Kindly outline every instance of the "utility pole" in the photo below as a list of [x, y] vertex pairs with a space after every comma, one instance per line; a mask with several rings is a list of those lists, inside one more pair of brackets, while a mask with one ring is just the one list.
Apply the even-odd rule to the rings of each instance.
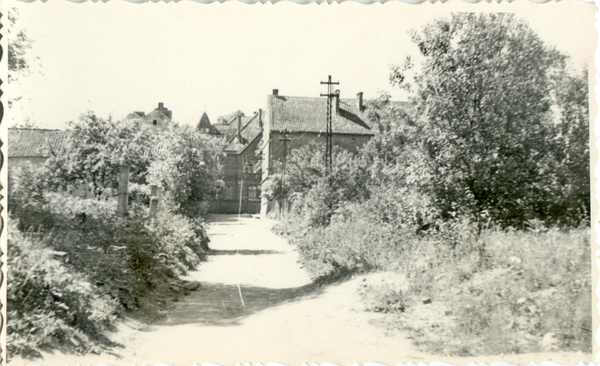
[[284, 133], [284, 138], [283, 138], [278, 139], [283, 142], [284, 147], [283, 156], [283, 163], [282, 184], [282, 204], [279, 208], [283, 208], [285, 213], [286, 200], [285, 189], [286, 162], [287, 160], [287, 143], [291, 141], [292, 140], [288, 138], [287, 133], [287, 129]]
[[336, 95], [334, 93], [333, 89], [333, 85], [339, 85], [339, 82], [332, 82], [332, 78], [330, 74], [328, 77], [328, 81], [326, 82], [321, 81], [321, 85], [322, 84], [328, 85], [328, 89], [327, 94], [320, 94], [320, 96], [327, 96], [327, 108], [326, 131], [326, 147], [325, 160], [326, 172], [329, 173], [331, 172], [332, 162], [332, 150], [333, 146], [332, 141], [332, 109], [333, 99]]

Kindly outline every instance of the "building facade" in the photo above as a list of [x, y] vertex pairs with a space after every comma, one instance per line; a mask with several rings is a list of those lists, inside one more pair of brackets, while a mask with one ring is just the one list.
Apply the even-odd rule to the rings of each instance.
[[260, 153], [256, 154], [262, 137], [264, 112], [260, 110], [252, 116], [246, 116], [238, 115], [225, 122], [212, 125], [207, 116], [203, 115], [197, 126], [197, 130], [218, 137], [224, 138], [226, 142], [223, 151], [223, 157], [220, 162], [222, 166], [224, 186], [217, 194], [210, 207], [210, 213], [231, 213], [256, 214], [260, 213], [261, 185], [261, 174]]
[[169, 128], [171, 124], [172, 120], [172, 111], [165, 107], [164, 108], [164, 103], [160, 102], [154, 110], [147, 114], [145, 112], [137, 111], [131, 113], [125, 118], [139, 121], [143, 127], [158, 132], [163, 131]]
[[[282, 161], [285, 153], [304, 146], [312, 140], [326, 145], [327, 103], [327, 98], [301, 97], [292, 97], [280, 95], [276, 89], [267, 98], [268, 111], [263, 134], [262, 155], [262, 177], [261, 182], [265, 182], [271, 173], [275, 162]], [[338, 91], [333, 99], [332, 108], [332, 142], [334, 146], [339, 146], [351, 152], [356, 152], [378, 132], [378, 128], [369, 120], [363, 100], [363, 93], [358, 93], [356, 99], [342, 99]], [[261, 214], [265, 215], [270, 209], [268, 200], [263, 197], [261, 203]]]

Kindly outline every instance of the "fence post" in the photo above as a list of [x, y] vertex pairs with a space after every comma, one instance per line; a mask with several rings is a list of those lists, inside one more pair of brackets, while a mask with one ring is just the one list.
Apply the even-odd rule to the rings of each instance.
[[127, 216], [128, 196], [128, 184], [129, 170], [129, 166], [121, 165], [119, 172], [118, 195], [118, 210], [117, 212], [119, 216]]
[[159, 197], [159, 190], [157, 186], [155, 185], [151, 185], [151, 190], [150, 211], [150, 217], [152, 218], [156, 217], [157, 209], [158, 211]]

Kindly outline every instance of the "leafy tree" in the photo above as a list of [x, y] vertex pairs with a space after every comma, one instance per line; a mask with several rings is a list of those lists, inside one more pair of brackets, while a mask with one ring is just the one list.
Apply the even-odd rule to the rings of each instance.
[[370, 194], [368, 186], [369, 178], [366, 161], [343, 149], [336, 146], [333, 152], [333, 170], [327, 175], [323, 162], [324, 158], [324, 147], [311, 140], [307, 145], [291, 151], [286, 163], [285, 176], [285, 183], [283, 183], [283, 170], [281, 164], [277, 164], [273, 169], [275, 173], [269, 176], [263, 192], [271, 201], [279, 201], [285, 197], [293, 208], [295, 212], [304, 216], [311, 226], [325, 226], [329, 224], [332, 216], [340, 208], [347, 203], [354, 202], [361, 202], [367, 199]]
[[191, 218], [197, 218], [206, 214], [208, 201], [212, 199], [217, 189], [223, 185], [220, 176], [221, 171], [219, 162], [223, 141], [200, 133], [196, 130], [188, 126], [179, 126], [166, 133], [162, 138], [164, 142], [155, 161], [149, 166], [149, 182], [160, 185], [168, 189], [167, 197], [171, 203], [173, 211]]
[[[39, 64], [33, 63], [40, 58], [32, 54], [34, 41], [28, 36], [22, 24], [18, 9], [13, 7], [8, 10], [7, 15], [8, 20], [7, 29], [8, 48], [7, 46], [8, 81], [14, 91], [16, 86], [26, 76], [31, 74]], [[29, 128], [34, 127], [35, 123], [30, 120], [30, 116], [26, 114], [29, 109], [26, 105], [22, 105], [24, 94], [12, 92], [8, 98], [8, 107], [12, 112], [8, 115], [11, 121], [10, 124], [16, 127], [25, 128]], [[20, 111], [17, 111], [16, 105], [20, 105]]]
[[549, 214], [554, 220], [575, 223], [589, 218], [590, 210], [590, 173], [589, 98], [587, 69], [580, 76], [562, 75], [557, 82], [555, 89], [559, 120], [555, 125], [554, 136], [551, 152], [555, 167], [552, 171], [553, 175], [548, 185], [553, 191], [552, 194], [554, 198]]
[[49, 182], [56, 187], [61, 186], [72, 190], [77, 185], [83, 183], [89, 185], [95, 195], [99, 195], [110, 192], [118, 188], [119, 165], [130, 165], [130, 183], [146, 184], [147, 169], [150, 165], [153, 142], [157, 137], [153, 135], [137, 121], [131, 120], [116, 121], [99, 118], [92, 112], [88, 112], [80, 117], [78, 121], [67, 123], [72, 133], [67, 144], [63, 151], [55, 152], [47, 162], [49, 173]]
[[30, 61], [28, 59], [28, 54], [32, 47], [33, 42], [27, 35], [25, 31], [19, 27], [19, 11], [15, 8], [11, 8], [8, 14], [8, 33], [9, 37], [8, 50], [8, 74], [9, 82], [14, 82], [18, 74], [22, 73], [28, 69], [30, 65]]
[[[548, 218], [550, 202], [554, 199], [546, 186], [552, 166], [549, 158], [553, 147], [554, 115], [551, 108], [556, 102], [554, 95], [556, 77], [566, 73], [566, 57], [543, 43], [526, 23], [509, 14], [454, 14], [450, 20], [437, 20], [418, 32], [413, 32], [412, 39], [418, 46], [422, 61], [417, 69], [410, 59], [402, 66], [392, 67], [391, 82], [413, 91], [414, 121], [416, 125], [413, 136], [417, 146], [425, 152], [432, 172], [432, 195], [445, 218], [460, 209], [474, 215], [484, 213], [496, 220], [508, 224], [518, 224], [533, 218]], [[414, 85], [407, 78], [409, 69], [415, 70]], [[586, 84], [571, 84], [580, 92]]]

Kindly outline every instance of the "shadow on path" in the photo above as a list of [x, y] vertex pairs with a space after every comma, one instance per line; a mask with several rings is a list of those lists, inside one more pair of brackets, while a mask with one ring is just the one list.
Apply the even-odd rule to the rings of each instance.
[[203, 283], [199, 289], [182, 298], [168, 309], [168, 316], [154, 324], [159, 325], [175, 325], [197, 323], [213, 325], [237, 325], [243, 317], [256, 313], [262, 310], [311, 296], [318, 296], [329, 285], [346, 281], [350, 278], [350, 274], [345, 273], [340, 275], [321, 277], [307, 285], [295, 288], [277, 289], [260, 287], [240, 286], [244, 303], [243, 305], [240, 296], [238, 286], [215, 283]]

